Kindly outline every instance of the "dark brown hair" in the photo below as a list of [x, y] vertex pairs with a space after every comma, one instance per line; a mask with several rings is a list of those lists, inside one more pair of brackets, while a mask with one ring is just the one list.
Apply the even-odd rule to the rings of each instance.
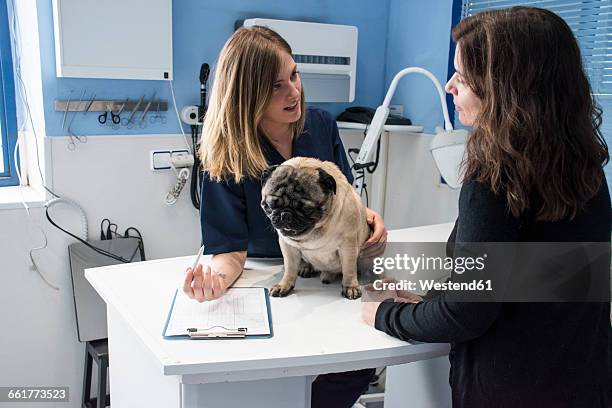
[[459, 48], [459, 57], [467, 84], [481, 100], [481, 108], [475, 120], [473, 133], [467, 141], [464, 165], [464, 180], [472, 179], [488, 184], [495, 193], [504, 192], [512, 214], [517, 218], [531, 209], [536, 220], [553, 221], [567, 218], [572, 219], [597, 192], [603, 180], [603, 167], [609, 159], [608, 149], [599, 129], [602, 111], [593, 101], [590, 85], [583, 69], [580, 50], [572, 31], [562, 18], [547, 10], [525, 7], [514, 7], [507, 9], [482, 12], [464, 19], [452, 31], [452, 36]]

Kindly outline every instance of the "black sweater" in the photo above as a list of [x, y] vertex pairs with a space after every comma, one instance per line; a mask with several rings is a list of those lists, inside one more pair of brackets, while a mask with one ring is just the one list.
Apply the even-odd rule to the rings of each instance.
[[[426, 300], [418, 304], [383, 302], [377, 310], [375, 327], [397, 338], [429, 342], [450, 342], [451, 381], [453, 408], [492, 407], [496, 408], [565, 407], [607, 407], [608, 373], [608, 339], [610, 328], [610, 303], [463, 303], [446, 301], [443, 294], [435, 301]], [[605, 178], [600, 191], [572, 221], [542, 222], [519, 220], [511, 215], [504, 196], [494, 194], [488, 187], [473, 181], [466, 182], [461, 189], [459, 204], [459, 215], [447, 246], [452, 251], [453, 242], [588, 242], [610, 242], [610, 199]]]

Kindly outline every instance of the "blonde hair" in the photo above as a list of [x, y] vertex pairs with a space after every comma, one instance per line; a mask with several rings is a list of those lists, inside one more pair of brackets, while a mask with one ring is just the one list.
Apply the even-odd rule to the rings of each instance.
[[[273, 85], [282, 66], [282, 52], [292, 54], [291, 48], [283, 38], [270, 28], [255, 26], [248, 28], [240, 28], [229, 38], [220, 53], [214, 77], [214, 83], [203, 125], [202, 138], [200, 144], [200, 157], [203, 167], [213, 180], [227, 179], [231, 176], [236, 182], [240, 182], [244, 176], [257, 177], [269, 166], [261, 146], [259, 126], [272, 95]], [[304, 92], [300, 94], [301, 118], [291, 125], [294, 135], [301, 134], [304, 124]]]

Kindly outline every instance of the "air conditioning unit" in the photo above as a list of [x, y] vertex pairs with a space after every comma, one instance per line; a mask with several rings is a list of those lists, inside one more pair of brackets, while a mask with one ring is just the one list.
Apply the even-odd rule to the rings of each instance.
[[326, 24], [295, 21], [255, 18], [244, 20], [243, 25], [247, 27], [256, 26], [265, 26], [273, 30], [283, 37], [291, 46], [293, 53], [293, 57], [298, 66], [308, 102], [352, 102], [355, 97], [355, 87], [358, 31], [356, 26]]

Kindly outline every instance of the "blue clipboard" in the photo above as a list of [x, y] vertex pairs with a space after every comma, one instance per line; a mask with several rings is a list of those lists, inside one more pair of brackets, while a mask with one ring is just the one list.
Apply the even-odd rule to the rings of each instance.
[[[236, 328], [229, 331], [232, 333], [226, 333], [229, 335], [221, 336], [193, 337], [189, 334], [181, 335], [166, 335], [166, 333], [176, 300], [178, 293], [178, 288], [175, 292], [165, 324], [162, 333], [162, 337], [167, 340], [226, 340], [249, 339], [254, 339], [269, 338], [273, 337], [273, 330], [269, 291], [267, 288], [262, 288], [264, 290], [266, 305], [269, 328], [270, 328], [270, 334], [264, 335], [249, 335], [246, 331], [241, 335], [231, 335], [235, 333], [237, 334], [243, 329]], [[240, 289], [239, 287], [232, 289]]]

